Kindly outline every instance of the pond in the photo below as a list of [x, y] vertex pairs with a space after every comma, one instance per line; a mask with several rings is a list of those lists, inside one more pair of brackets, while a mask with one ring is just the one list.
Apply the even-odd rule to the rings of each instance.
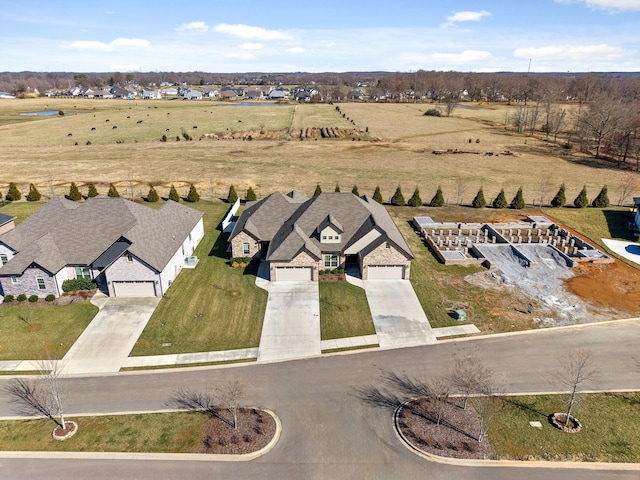
[[26, 112], [21, 112], [20, 115], [27, 116], [51, 116], [58, 115], [59, 111], [57, 110], [54, 110], [50, 111], [46, 111]]

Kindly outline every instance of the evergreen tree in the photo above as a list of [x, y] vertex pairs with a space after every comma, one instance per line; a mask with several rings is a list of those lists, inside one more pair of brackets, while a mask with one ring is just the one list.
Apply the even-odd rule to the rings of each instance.
[[405, 200], [403, 194], [402, 194], [400, 185], [398, 185], [398, 186], [393, 196], [392, 196], [390, 201], [391, 205], [397, 206], [401, 206], [405, 205]]
[[587, 196], [587, 195], [586, 184], [574, 200], [574, 206], [578, 208], [584, 208], [588, 206], [589, 202]]
[[170, 190], [168, 198], [173, 201], [176, 202], [180, 202], [180, 197], [178, 193], [173, 184], [172, 183]]
[[482, 208], [486, 207], [486, 201], [484, 196], [483, 189], [481, 186], [480, 188], [473, 200], [472, 203], [473, 208]]
[[594, 207], [601, 208], [605, 208], [610, 206], [610, 202], [608, 196], [608, 190], [606, 185], [604, 185], [601, 190], [597, 197], [593, 200], [592, 205]]
[[250, 201], [255, 201], [257, 200], [257, 196], [255, 192], [251, 186], [247, 189], [245, 197], [245, 201], [249, 202]]
[[91, 198], [95, 197], [99, 195], [99, 193], [93, 183], [89, 183], [88, 188], [87, 197]]
[[121, 197], [117, 190], [113, 183], [110, 183], [108, 193], [107, 192], [108, 197], [115, 198]]
[[38, 201], [41, 199], [41, 195], [37, 189], [34, 184], [30, 184], [29, 189], [29, 193], [26, 198], [27, 201]]
[[359, 191], [357, 185], [354, 185], [351, 192], [352, 192], [352, 194], [358, 197], [360, 196]]
[[381, 204], [383, 203], [383, 199], [381, 193], [380, 188], [378, 185], [375, 190], [372, 199], [373, 197], [373, 200]]
[[502, 209], [502, 208], [506, 208], [508, 205], [505, 195], [504, 189], [501, 189], [501, 190], [498, 195], [494, 200], [492, 204], [493, 208]]
[[338, 193], [340, 192], [340, 188], [338, 184], [336, 184], [334, 192]]
[[411, 198], [408, 200], [407, 205], [414, 207], [417, 207], [422, 206], [422, 201], [420, 196], [419, 189], [417, 186]]
[[566, 204], [565, 185], [566, 184], [562, 183], [561, 187], [551, 201], [551, 206], [556, 208], [558, 207], [562, 207]]
[[156, 190], [153, 185], [150, 185], [149, 191], [147, 195], [147, 201], [153, 203], [155, 203], [159, 201], [159, 196]]
[[313, 194], [313, 197], [319, 196], [322, 192], [320, 185], [321, 184], [317, 184], [317, 185]]
[[76, 182], [72, 182], [69, 192], [69, 198], [74, 201], [79, 201], [82, 199], [82, 195], [79, 189], [75, 183]]
[[429, 204], [432, 207], [440, 207], [444, 206], [445, 202], [442, 191], [440, 186], [439, 186], [434, 196], [431, 200]]
[[523, 196], [523, 190], [521, 186], [512, 200], [510, 204], [510, 208], [513, 209], [523, 209], [525, 206], [525, 202]]
[[186, 201], [193, 203], [199, 201], [200, 197], [197, 191], [195, 186], [191, 183], [190, 188], [188, 194], [186, 198]]
[[18, 189], [15, 183], [11, 182], [10, 182], [7, 194], [6, 195], [6, 200], [11, 201], [17, 201], [21, 199], [21, 193]]
[[228, 203], [233, 203], [233, 204], [238, 200], [238, 196], [236, 192], [235, 187], [232, 185], [230, 185], [227, 200]]

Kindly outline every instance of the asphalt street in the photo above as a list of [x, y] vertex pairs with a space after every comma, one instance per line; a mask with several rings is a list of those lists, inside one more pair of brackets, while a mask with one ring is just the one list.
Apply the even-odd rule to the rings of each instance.
[[[407, 450], [394, 434], [391, 410], [372, 406], [364, 392], [368, 386], [382, 386], [383, 372], [393, 372], [425, 379], [449, 369], [457, 356], [472, 355], [494, 370], [498, 382], [504, 390], [512, 393], [554, 391], [558, 387], [549, 381], [549, 373], [558, 367], [558, 358], [572, 348], [589, 348], [600, 370], [600, 377], [595, 389], [640, 389], [640, 320], [575, 328], [557, 329], [444, 342], [433, 345], [393, 350], [384, 350], [269, 364], [252, 364], [222, 368], [185, 369], [66, 379], [70, 395], [68, 413], [100, 413], [162, 409], [166, 398], [179, 386], [206, 388], [226, 379], [240, 379], [247, 387], [246, 404], [270, 408], [281, 418], [283, 429], [280, 441], [271, 452], [253, 461], [233, 463], [121, 460], [0, 459], [0, 478], [155, 478], [278, 478], [323, 479], [327, 478], [416, 479], [559, 479], [639, 479], [639, 471], [596, 471], [588, 468], [572, 469], [494, 467], [458, 467], [426, 461]], [[0, 392], [0, 416], [13, 415], [4, 395]], [[0, 391], [8, 379], [0, 377]]]

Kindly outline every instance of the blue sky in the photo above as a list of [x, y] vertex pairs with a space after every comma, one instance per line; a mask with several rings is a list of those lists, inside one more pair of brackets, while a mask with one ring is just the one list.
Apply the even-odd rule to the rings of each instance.
[[0, 71], [68, 71], [81, 72], [138, 71], [279, 72], [456, 70], [482, 72], [528, 70], [530, 58], [532, 72], [640, 71], [640, 0], [396, 0], [392, 2], [366, 1], [270, 2], [247, 0], [242, 2], [191, 0], [187, 2], [137, 0], [92, 2], [67, 0], [0, 0]]

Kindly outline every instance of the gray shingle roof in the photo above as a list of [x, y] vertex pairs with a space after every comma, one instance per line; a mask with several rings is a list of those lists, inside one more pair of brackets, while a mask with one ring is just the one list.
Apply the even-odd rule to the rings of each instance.
[[14, 229], [0, 236], [0, 241], [19, 253], [0, 270], [1, 275], [20, 275], [31, 263], [35, 263], [55, 274], [66, 265], [89, 265], [118, 240], [123, 237], [131, 242], [130, 252], [156, 270], [161, 271], [202, 216], [201, 212], [170, 201], [166, 202], [160, 209], [154, 210], [124, 199], [99, 196], [80, 203], [58, 198], [51, 200]]
[[0, 213], [0, 226], [4, 225], [15, 219], [15, 217], [13, 216]]

